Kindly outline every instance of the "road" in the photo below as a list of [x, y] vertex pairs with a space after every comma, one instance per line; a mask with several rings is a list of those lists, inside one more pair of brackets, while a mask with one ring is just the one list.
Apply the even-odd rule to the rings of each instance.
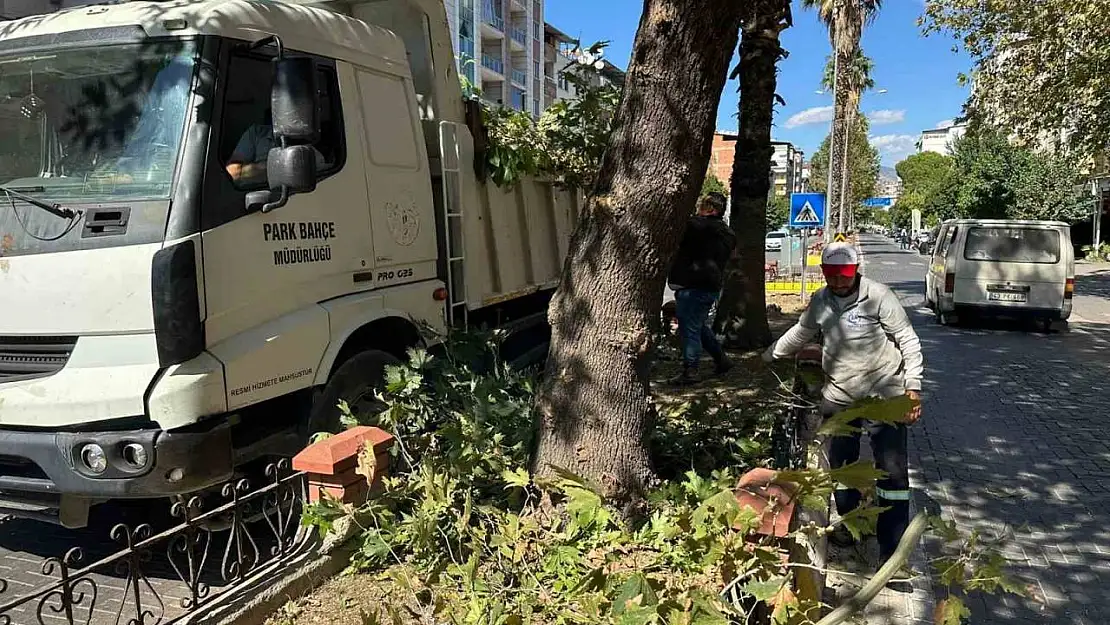
[[[1018, 575], [1028, 581], [1041, 603], [1013, 597], [971, 599], [972, 623], [978, 625], [1040, 623], [1110, 623], [1110, 604], [1103, 599], [1110, 580], [1110, 441], [1102, 419], [1110, 385], [1110, 273], [1083, 268], [1077, 280], [1076, 319], [1067, 333], [1044, 335], [1018, 325], [993, 323], [971, 328], [948, 328], [937, 325], [922, 302], [925, 257], [901, 251], [886, 239], [871, 236], [862, 242], [866, 274], [894, 288], [910, 313], [921, 339], [926, 363], [924, 420], [910, 430], [910, 462], [917, 508], [944, 514], [966, 528], [978, 528], [987, 533], [1013, 532], [1013, 539], [1004, 552]], [[924, 623], [933, 621], [908, 609], [896, 622]]]

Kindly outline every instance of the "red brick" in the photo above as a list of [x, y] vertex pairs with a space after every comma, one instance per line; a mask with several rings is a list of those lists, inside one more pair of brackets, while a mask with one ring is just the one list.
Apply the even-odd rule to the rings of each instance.
[[358, 454], [366, 442], [373, 444], [375, 456], [381, 456], [392, 446], [394, 438], [390, 434], [379, 428], [366, 426], [358, 426], [308, 446], [293, 458], [293, 468], [298, 471], [323, 475], [334, 475], [345, 471], [357, 465]]
[[741, 507], [750, 507], [762, 515], [762, 523], [757, 533], [762, 535], [782, 538], [788, 535], [795, 508], [794, 495], [796, 488], [794, 484], [774, 482], [776, 471], [764, 468], [758, 468], [750, 471], [741, 478], [735, 492]]

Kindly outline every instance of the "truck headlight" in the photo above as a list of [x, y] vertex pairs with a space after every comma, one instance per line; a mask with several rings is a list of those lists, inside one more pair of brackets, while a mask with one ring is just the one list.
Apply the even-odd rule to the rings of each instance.
[[108, 465], [106, 456], [103, 448], [99, 445], [95, 443], [88, 443], [81, 448], [79, 456], [80, 460], [87, 470], [94, 474], [101, 474], [106, 470]]
[[121, 449], [121, 455], [125, 463], [132, 469], [142, 469], [147, 466], [149, 459], [149, 455], [145, 447], [138, 443], [128, 443]]

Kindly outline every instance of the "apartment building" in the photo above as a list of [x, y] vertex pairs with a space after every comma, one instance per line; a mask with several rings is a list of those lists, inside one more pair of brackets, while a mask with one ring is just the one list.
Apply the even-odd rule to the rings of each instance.
[[[576, 41], [551, 24], [545, 24], [544, 51], [544, 74], [545, 78], [544, 109], [557, 101], [574, 100], [579, 97], [577, 87], [566, 78], [566, 71], [578, 62], [574, 52], [578, 45]], [[623, 86], [625, 72], [608, 61], [602, 60], [603, 67], [591, 76], [590, 86], [596, 87], [606, 85]]]
[[[791, 194], [805, 192], [808, 187], [808, 165], [804, 157], [804, 152], [795, 148], [792, 143], [772, 141], [773, 150], [770, 179], [773, 196], [787, 197]], [[709, 168], [709, 172], [727, 185], [731, 178], [738, 136], [735, 131], [717, 131], [713, 138]]]
[[544, 108], [544, 35], [543, 0], [443, 0], [451, 28], [459, 73], [481, 90], [482, 96], [487, 102], [508, 107], [538, 116]]
[[942, 128], [923, 130], [917, 143], [918, 152], [926, 152], [930, 151], [944, 155], [952, 156], [952, 145], [961, 137], [965, 134], [967, 129], [966, 125], [959, 124]]

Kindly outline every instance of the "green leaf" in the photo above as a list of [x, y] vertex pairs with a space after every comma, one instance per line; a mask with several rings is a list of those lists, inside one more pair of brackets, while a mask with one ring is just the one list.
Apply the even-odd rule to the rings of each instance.
[[658, 602], [657, 596], [648, 579], [641, 573], [634, 573], [621, 587], [616, 598], [613, 603], [613, 615], [621, 615], [631, 609], [639, 607], [654, 607]]
[[658, 614], [657, 609], [653, 606], [630, 605], [628, 608], [620, 614], [619, 620], [617, 621], [619, 625], [647, 625], [658, 622]]
[[835, 482], [857, 490], [864, 490], [874, 487], [877, 480], [884, 478], [887, 474], [866, 461], [857, 461], [857, 462], [829, 471], [829, 477]]
[[584, 528], [592, 526], [602, 515], [602, 501], [600, 496], [587, 489], [574, 487], [565, 489], [565, 493], [568, 498], [567, 510], [578, 526]]
[[750, 581], [741, 587], [742, 592], [752, 596], [756, 600], [762, 602], [767, 602], [778, 594], [788, 579], [782, 576], [776, 576], [764, 581]]
[[955, 596], [949, 596], [938, 603], [936, 610], [937, 620], [937, 625], [963, 625], [965, 617], [971, 617], [970, 611], [966, 606], [961, 599]]
[[722, 520], [730, 525], [740, 511], [740, 506], [736, 496], [731, 490], [724, 490], [703, 501], [692, 515], [692, 521], [697, 526], [704, 526], [713, 521]]
[[867, 398], [856, 402], [849, 408], [835, 416], [851, 421], [857, 419], [864, 419], [883, 423], [896, 424], [903, 423], [906, 415], [913, 407], [913, 402], [906, 394], [891, 398]]
[[848, 530], [854, 538], [858, 541], [862, 540], [865, 535], [872, 535], [876, 533], [877, 523], [878, 517], [886, 508], [874, 506], [857, 506], [856, 508], [847, 513], [841, 518], [841, 522]]
[[501, 473], [501, 477], [507, 484], [506, 488], [511, 488], [515, 487], [524, 488], [530, 484], [531, 478], [527, 470], [522, 467], [520, 467], [515, 470], [506, 469]]

